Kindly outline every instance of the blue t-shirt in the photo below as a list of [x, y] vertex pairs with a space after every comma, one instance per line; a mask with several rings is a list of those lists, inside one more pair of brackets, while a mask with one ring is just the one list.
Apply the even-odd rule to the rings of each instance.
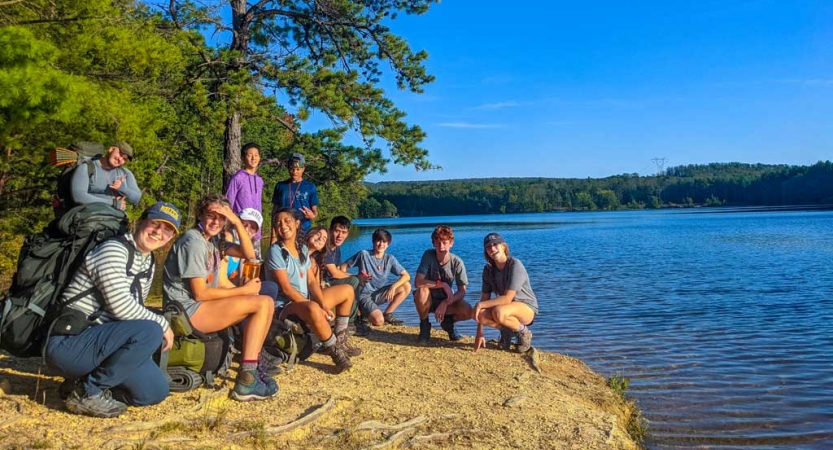
[[[273, 274], [274, 270], [282, 270], [286, 272], [292, 287], [300, 293], [304, 298], [309, 298], [307, 279], [311, 263], [306, 246], [302, 246], [299, 252], [299, 257], [296, 258], [278, 244], [271, 244], [266, 255], [266, 270], [265, 277], [266, 281], [272, 281], [278, 283]], [[279, 292], [277, 302], [285, 305], [289, 300], [283, 292]]]
[[348, 268], [358, 267], [360, 272], [365, 272], [371, 276], [370, 280], [362, 287], [362, 295], [368, 295], [386, 286], [389, 273], [399, 277], [405, 270], [404, 268], [393, 255], [386, 253], [380, 258], [376, 258], [371, 251], [365, 250], [361, 250], [351, 257], [345, 263]]
[[[286, 207], [295, 209], [300, 211], [301, 207], [311, 208], [319, 205], [318, 195], [316, 186], [312, 183], [304, 180], [298, 183], [291, 182], [291, 180], [286, 180], [276, 184], [271, 201], [276, 208]], [[301, 215], [301, 226], [304, 231], [308, 231], [311, 227], [311, 220], [308, 219]]]

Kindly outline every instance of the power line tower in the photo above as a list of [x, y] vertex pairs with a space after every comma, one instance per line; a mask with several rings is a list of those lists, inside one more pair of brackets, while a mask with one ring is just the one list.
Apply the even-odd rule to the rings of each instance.
[[661, 176], [665, 175], [665, 166], [667, 162], [668, 161], [666, 157], [656, 157], [651, 160], [655, 165], [657, 169], [657, 176]]

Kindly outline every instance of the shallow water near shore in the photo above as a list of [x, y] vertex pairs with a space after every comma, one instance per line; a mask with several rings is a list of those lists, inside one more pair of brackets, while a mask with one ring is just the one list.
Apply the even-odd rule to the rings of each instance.
[[[833, 448], [833, 254], [832, 211], [718, 212], [718, 210], [693, 210], [598, 213], [565, 213], [358, 220], [356, 229], [342, 249], [345, 259], [361, 248], [370, 248], [372, 230], [385, 226], [394, 236], [389, 250], [414, 277], [422, 252], [431, 247], [430, 233], [437, 223], [452, 225], [456, 236], [453, 251], [465, 260], [471, 285], [466, 300], [473, 305], [479, 297], [483, 264], [482, 239], [490, 231], [500, 231], [509, 243], [513, 255], [525, 262], [542, 309], [533, 326], [535, 346], [579, 358], [603, 375], [623, 374], [631, 379], [630, 391], [650, 422], [649, 448]], [[396, 313], [410, 326], [419, 322], [409, 298]], [[474, 335], [474, 325], [470, 322], [459, 325], [463, 334]], [[494, 329], [486, 337], [498, 338]]]

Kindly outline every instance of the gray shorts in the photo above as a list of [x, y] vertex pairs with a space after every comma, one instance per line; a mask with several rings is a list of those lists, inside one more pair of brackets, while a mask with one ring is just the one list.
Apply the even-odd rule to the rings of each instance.
[[383, 286], [383, 287], [369, 294], [361, 294], [358, 299], [358, 306], [361, 313], [364, 317], [368, 317], [374, 311], [380, 309], [379, 306], [387, 302], [386, 296], [393, 284]]

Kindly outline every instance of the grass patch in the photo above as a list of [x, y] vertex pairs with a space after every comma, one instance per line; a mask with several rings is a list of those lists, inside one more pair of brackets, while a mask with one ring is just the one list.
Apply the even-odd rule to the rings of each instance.
[[625, 426], [626, 430], [630, 436], [640, 447], [644, 448], [645, 441], [649, 435], [648, 424], [641, 411], [634, 400], [627, 393], [630, 383], [629, 379], [621, 373], [617, 373], [607, 378], [606, 385], [624, 401], [626, 408], [626, 422]]

